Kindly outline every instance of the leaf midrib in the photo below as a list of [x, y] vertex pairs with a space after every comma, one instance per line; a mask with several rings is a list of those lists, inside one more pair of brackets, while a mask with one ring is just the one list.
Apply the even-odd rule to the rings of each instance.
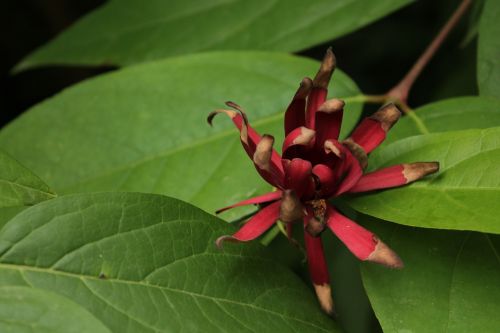
[[6, 183], [13, 186], [23, 188], [29, 191], [38, 192], [46, 195], [52, 197], [56, 197], [56, 195], [50, 192], [45, 191], [40, 189], [35, 188], [12, 181], [5, 179], [0, 179], [0, 183]]
[[[87, 280], [103, 282], [118, 283], [130, 285], [135, 285], [147, 288], [150, 288], [173, 292], [195, 297], [206, 299], [215, 302], [219, 302], [233, 304], [245, 307], [249, 307], [281, 318], [298, 322], [318, 329], [324, 332], [329, 332], [329, 330], [306, 321], [293, 317], [288, 316], [269, 309], [257, 307], [256, 305], [249, 303], [244, 303], [218, 297], [209, 296], [184, 290], [153, 284], [130, 280], [123, 280], [111, 278], [108, 278], [104, 280], [94, 276], [73, 273], [37, 267], [22, 265], [0, 263], [0, 269], [17, 270], [22, 274], [27, 271], [48, 274], [52, 274], [68, 278], [79, 279], [83, 281]], [[262, 261], [259, 257], [254, 259]]]

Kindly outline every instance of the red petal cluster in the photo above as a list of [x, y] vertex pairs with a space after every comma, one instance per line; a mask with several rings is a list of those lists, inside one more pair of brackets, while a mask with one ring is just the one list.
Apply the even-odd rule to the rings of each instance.
[[253, 204], [267, 204], [232, 236], [221, 236], [216, 243], [220, 248], [225, 240], [244, 242], [252, 240], [263, 234], [279, 219], [286, 224], [290, 236], [292, 225], [300, 222], [303, 226], [310, 275], [322, 308], [328, 313], [334, 312], [329, 281], [329, 277], [320, 235], [328, 227], [359, 260], [376, 262], [393, 268], [400, 268], [404, 265], [398, 255], [372, 233], [342, 214], [325, 200], [347, 193], [356, 193], [383, 189], [405, 185], [437, 171], [439, 167], [438, 162], [422, 162], [396, 165], [368, 173], [363, 172], [367, 165], [367, 155], [383, 142], [388, 131], [402, 114], [394, 104], [386, 105], [360, 123], [346, 140], [338, 141], [344, 109], [344, 101], [337, 99], [327, 100], [327, 88], [335, 66], [335, 57], [329, 48], [314, 79], [304, 78], [285, 114], [285, 136], [281, 157], [273, 147], [274, 138], [266, 134], [261, 136], [249, 125], [246, 115], [239, 106], [231, 102], [226, 103], [232, 110], [216, 110], [208, 116], [210, 125], [215, 114], [223, 113], [230, 117], [239, 130], [242, 145], [262, 177], [277, 190], [221, 209], [217, 213], [239, 206]]

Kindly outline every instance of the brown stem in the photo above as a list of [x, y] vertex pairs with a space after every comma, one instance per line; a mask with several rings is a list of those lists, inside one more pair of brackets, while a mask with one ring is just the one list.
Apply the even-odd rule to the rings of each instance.
[[406, 104], [408, 98], [409, 92], [415, 81], [430, 60], [442, 44], [450, 32], [456, 25], [468, 8], [471, 3], [471, 0], [462, 0], [462, 1], [455, 11], [434, 39], [423, 53], [418, 59], [410, 70], [402, 80], [386, 94], [391, 99], [400, 101]]

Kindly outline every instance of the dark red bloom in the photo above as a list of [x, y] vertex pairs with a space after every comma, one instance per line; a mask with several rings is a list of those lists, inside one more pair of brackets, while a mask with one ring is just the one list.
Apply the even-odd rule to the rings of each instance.
[[362, 173], [367, 165], [367, 155], [383, 142], [387, 132], [402, 114], [394, 104], [387, 104], [371, 116], [363, 120], [346, 140], [338, 141], [343, 113], [344, 102], [338, 99], [326, 100], [328, 84], [335, 67], [335, 57], [329, 48], [314, 80], [304, 78], [285, 114], [285, 136], [281, 157], [273, 148], [274, 138], [266, 134], [261, 136], [250, 126], [243, 110], [236, 103], [226, 102], [228, 106], [236, 110], [216, 110], [208, 116], [210, 125], [215, 115], [223, 113], [230, 117], [239, 130], [242, 145], [262, 178], [275, 187], [275, 191], [220, 209], [217, 213], [239, 206], [253, 204], [267, 204], [232, 236], [222, 236], [215, 242], [220, 248], [225, 240], [245, 242], [259, 237], [279, 219], [286, 224], [290, 235], [293, 224], [301, 223], [305, 230], [304, 235], [310, 275], [322, 308], [328, 313], [333, 313], [333, 304], [329, 282], [329, 278], [320, 235], [328, 227], [359, 260], [375, 262], [393, 268], [403, 268], [403, 263], [396, 253], [372, 233], [342, 214], [326, 200], [347, 193], [356, 193], [402, 186], [437, 171], [440, 165], [436, 162], [421, 162], [396, 165], [368, 173]]

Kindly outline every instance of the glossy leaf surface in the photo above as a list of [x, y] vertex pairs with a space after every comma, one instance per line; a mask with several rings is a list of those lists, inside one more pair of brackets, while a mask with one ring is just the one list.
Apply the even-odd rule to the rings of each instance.
[[0, 231], [0, 286], [23, 286], [45, 290], [70, 299], [89, 312], [113, 332], [233, 332], [248, 331], [273, 332], [285, 330], [292, 332], [338, 332], [334, 321], [322, 313], [312, 291], [287, 268], [272, 260], [266, 250], [256, 242], [248, 244], [227, 244], [222, 252], [213, 245], [217, 236], [235, 231], [234, 227], [192, 206], [175, 199], [157, 195], [133, 193], [101, 193], [64, 196], [39, 204], [20, 213]]
[[498, 254], [500, 250], [500, 236], [477, 233], [412, 228], [364, 217], [366, 225], [395, 249], [405, 262], [404, 269], [396, 271], [375, 265], [363, 264], [362, 269], [363, 282], [375, 312], [385, 332], [492, 332], [496, 332], [500, 326], [500, 320], [496, 314], [500, 311], [500, 305], [498, 301], [500, 297], [500, 262]]

